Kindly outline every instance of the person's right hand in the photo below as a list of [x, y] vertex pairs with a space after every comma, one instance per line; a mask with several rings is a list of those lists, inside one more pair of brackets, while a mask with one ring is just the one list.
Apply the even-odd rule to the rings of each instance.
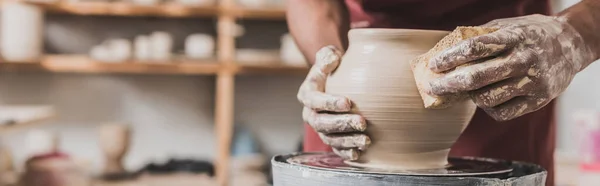
[[337, 68], [341, 60], [342, 52], [332, 46], [326, 46], [319, 50], [316, 55], [315, 63], [310, 70], [305, 80], [300, 87], [297, 97], [304, 106], [303, 113], [303, 120], [309, 124], [319, 135], [324, 143], [332, 147], [335, 153], [344, 159], [353, 160], [357, 160], [361, 151], [365, 150], [370, 144], [371, 140], [367, 135], [363, 133], [366, 129], [366, 121], [361, 115], [348, 113], [352, 107], [351, 101], [345, 97], [341, 96], [325, 94], [325, 84], [328, 75]]

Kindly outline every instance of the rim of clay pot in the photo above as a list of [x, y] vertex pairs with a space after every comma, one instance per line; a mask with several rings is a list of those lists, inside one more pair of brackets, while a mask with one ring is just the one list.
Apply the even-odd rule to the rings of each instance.
[[384, 35], [388, 36], [393, 35], [422, 35], [441, 34], [449, 34], [450, 32], [451, 31], [437, 30], [413, 29], [401, 29], [379, 28], [356, 28], [350, 30], [349, 33], [352, 34], [352, 33], [364, 35]]

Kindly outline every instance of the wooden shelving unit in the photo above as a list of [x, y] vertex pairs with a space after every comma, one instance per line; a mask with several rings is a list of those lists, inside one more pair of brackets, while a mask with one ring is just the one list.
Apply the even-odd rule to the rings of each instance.
[[235, 16], [236, 18], [247, 19], [260, 19], [281, 20], [285, 19], [285, 10], [280, 7], [262, 8], [250, 8], [236, 7], [233, 7], [229, 8], [225, 8], [221, 10], [225, 14]]
[[205, 61], [181, 60], [165, 62], [148, 62], [132, 61], [117, 63], [98, 62], [83, 55], [49, 55], [37, 62], [8, 62], [0, 63], [0, 71], [38, 71], [58, 73], [78, 73], [101, 74], [126, 73], [129, 74], [162, 74], [185, 75], [215, 75], [221, 69], [221, 65], [216, 61]]
[[94, 74], [153, 74], [176, 75], [217, 75], [222, 71], [226, 71], [238, 75], [275, 75], [279, 74], [296, 75], [305, 75], [308, 71], [308, 67], [285, 65], [275, 62], [260, 64], [248, 64], [232, 62], [226, 63], [222, 63], [215, 60], [189, 60], [183, 59], [163, 62], [159, 61], [148, 62], [140, 61], [131, 61], [116, 63], [111, 63], [96, 61], [84, 55], [47, 55], [38, 62], [0, 62], [0, 72], [38, 72], [61, 73]]
[[211, 6], [187, 6], [169, 3], [149, 6], [134, 5], [129, 3], [103, 2], [95, 2], [75, 3], [64, 1], [52, 4], [31, 3], [44, 9], [47, 13], [56, 14], [68, 14], [84, 16], [90, 15], [101, 16], [147, 16], [170, 17], [200, 17], [215, 18], [217, 22], [217, 59], [208, 61], [177, 60], [163, 63], [151, 63], [136, 61], [132, 61], [121, 63], [106, 63], [95, 61], [86, 56], [78, 55], [47, 55], [39, 61], [22, 63], [12, 62], [0, 62], [0, 71], [41, 71], [55, 73], [111, 74], [115, 73], [138, 74], [206, 75], [216, 75], [215, 122], [215, 131], [217, 138], [215, 166], [216, 170], [216, 179], [220, 186], [226, 186], [229, 178], [230, 149], [233, 133], [234, 111], [234, 91], [236, 75], [261, 75], [282, 74], [305, 75], [308, 71], [307, 67], [286, 66], [280, 63], [263, 63], [259, 65], [252, 65], [236, 63], [235, 58], [236, 47], [235, 40], [235, 22], [240, 19], [285, 20], [285, 11], [283, 7], [245, 8], [235, 5], [235, 0], [218, 0], [218, 4]]
[[236, 18], [253, 19], [262, 19], [281, 20], [285, 19], [285, 9], [281, 7], [246, 8], [234, 5], [229, 6], [207, 5], [195, 6], [187, 5], [183, 5], [175, 3], [165, 3], [153, 5], [138, 5], [126, 2], [61, 2], [54, 3], [44, 3], [30, 2], [30, 3], [41, 7], [49, 13], [56, 14], [86, 15], [107, 16], [127, 16], [132, 17], [145, 16], [168, 17], [207, 17], [232, 16]]
[[0, 124], [0, 134], [4, 135], [13, 131], [34, 127], [44, 123], [56, 117], [56, 114], [53, 107], [49, 106], [22, 105], [14, 105], [8, 106], [4, 105], [0, 105], [0, 122], [7, 122], [4, 120], [9, 118], [14, 122], [9, 124], [4, 123]]
[[241, 75], [284, 75], [282, 74], [291, 75], [306, 75], [308, 71], [307, 67], [296, 66], [292, 66], [277, 64], [263, 64], [259, 65], [241, 64], [237, 64], [236, 66], [232, 67], [236, 74]]
[[213, 17], [219, 14], [219, 9], [215, 6], [188, 6], [172, 3], [168, 3], [148, 6], [138, 5], [122, 2], [79, 2], [75, 3], [71, 2], [60, 2], [62, 3], [50, 4], [44, 4], [36, 3], [51, 13], [82, 15], [120, 16], [149, 16], [172, 17]]

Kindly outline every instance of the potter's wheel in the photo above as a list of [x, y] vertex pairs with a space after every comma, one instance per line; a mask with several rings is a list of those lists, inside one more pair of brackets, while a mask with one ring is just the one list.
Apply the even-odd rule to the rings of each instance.
[[537, 165], [529, 163], [482, 158], [463, 157], [448, 159], [451, 165], [443, 169], [411, 171], [391, 171], [361, 168], [348, 165], [339, 157], [331, 153], [296, 153], [276, 156], [271, 160], [274, 186], [356, 186], [360, 185], [379, 186], [412, 185], [436, 185], [467, 186], [471, 185], [482, 186], [500, 186], [513, 185], [544, 186], [547, 174], [546, 170]]
[[511, 172], [510, 162], [499, 160], [484, 158], [462, 157], [452, 157], [448, 159], [449, 165], [444, 168], [434, 169], [408, 170], [388, 170], [369, 168], [364, 168], [364, 166], [360, 166], [361, 163], [355, 162], [346, 162], [341, 158], [334, 154], [329, 153], [327, 154], [304, 154], [292, 157], [286, 160], [289, 164], [302, 165], [327, 170], [345, 170], [365, 173], [382, 174], [392, 174], [412, 176], [471, 176], [494, 177], [500, 177]]

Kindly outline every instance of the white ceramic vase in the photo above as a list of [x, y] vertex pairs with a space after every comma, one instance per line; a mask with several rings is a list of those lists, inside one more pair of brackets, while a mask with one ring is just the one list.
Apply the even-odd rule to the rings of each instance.
[[173, 46], [173, 39], [171, 35], [169, 33], [160, 31], [155, 31], [157, 32], [153, 32], [150, 36], [151, 50], [151, 59], [156, 61], [167, 62], [171, 59], [172, 50]]
[[185, 41], [185, 53], [188, 58], [197, 59], [204, 59], [213, 57], [213, 55], [215, 48], [215, 42], [212, 36], [211, 36], [207, 34], [192, 34], [187, 37]]
[[151, 59], [151, 44], [149, 36], [143, 35], [138, 35], [134, 40], [134, 58], [139, 61], [147, 61]]
[[290, 34], [284, 34], [281, 38], [281, 42], [280, 57], [284, 64], [292, 66], [307, 66], [306, 60], [296, 44], [294, 40]]
[[16, 1], [5, 1], [2, 6], [0, 16], [0, 44], [0, 50], [4, 60], [18, 62], [36, 62], [43, 54], [43, 37], [44, 13], [40, 7]]

